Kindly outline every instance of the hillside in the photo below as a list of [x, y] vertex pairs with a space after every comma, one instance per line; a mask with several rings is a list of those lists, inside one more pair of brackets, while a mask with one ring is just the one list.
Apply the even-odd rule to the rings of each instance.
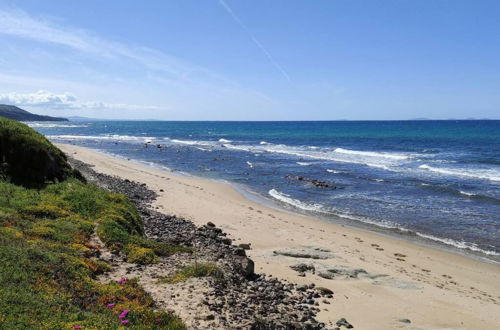
[[[20, 178], [8, 171], [0, 174], [0, 291], [0, 329], [115, 329], [127, 326], [132, 329], [185, 329], [180, 319], [171, 313], [155, 309], [155, 300], [133, 279], [103, 283], [98, 280], [98, 275], [110, 271], [112, 265], [98, 258], [102, 251], [110, 250], [116, 255], [121, 254], [130, 263], [143, 264], [155, 262], [160, 257], [189, 249], [149, 240], [144, 237], [144, 225], [135, 207], [125, 196], [107, 191], [72, 177], [77, 171], [71, 169], [63, 153], [42, 136], [22, 123], [0, 118], [0, 153], [4, 163], [20, 172], [42, 175], [38, 180], [34, 175], [22, 179], [23, 186], [12, 184]], [[28, 159], [31, 153], [46, 157], [36, 163], [45, 163], [47, 168], [63, 170], [64, 176], [54, 178], [56, 183], [39, 184], [48, 180], [45, 174], [45, 168], [29, 168], [36, 162]], [[25, 152], [23, 147], [28, 145], [33, 148]], [[28, 189], [34, 185], [40, 189]]]
[[43, 115], [37, 115], [29, 112], [25, 110], [19, 108], [15, 106], [9, 105], [0, 104], [0, 117], [21, 121], [68, 121], [68, 119], [59, 117], [54, 117]]

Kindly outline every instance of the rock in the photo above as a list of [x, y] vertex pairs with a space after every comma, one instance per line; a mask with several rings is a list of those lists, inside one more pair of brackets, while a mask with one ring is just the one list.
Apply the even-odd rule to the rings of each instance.
[[304, 277], [307, 275], [303, 272], [301, 272], [297, 275], [300, 277]]
[[237, 257], [238, 265], [240, 269], [239, 269], [242, 274], [245, 278], [249, 278], [253, 276], [254, 274], [254, 262], [250, 259], [246, 257], [238, 256]]
[[250, 250], [250, 245], [251, 245], [250, 243], [246, 244], [247, 243], [242, 243], [237, 246], [245, 250]]
[[343, 326], [349, 329], [354, 328], [345, 318], [342, 318], [336, 322], [336, 325], [340, 327]]
[[310, 264], [301, 263], [294, 265], [290, 266], [290, 268], [298, 272], [303, 273], [309, 271], [310, 271], [314, 274], [315, 273], [315, 269], [314, 265]]
[[403, 319], [399, 319], [398, 321], [402, 323], [410, 324], [411, 322], [411, 320], [405, 318]]
[[209, 221], [209, 223], [208, 221], [206, 225], [208, 226], [206, 227], [211, 227], [212, 228], [216, 227], [214, 223]]
[[308, 289], [308, 285], [299, 285], [295, 288], [299, 291], [306, 291]]
[[205, 320], [214, 320], [215, 318], [216, 317], [212, 314], [209, 314], [205, 316]]
[[332, 295], [333, 293], [333, 291], [327, 288], [323, 287], [317, 287], [316, 290], [320, 292], [323, 295]]
[[159, 189], [160, 192], [164, 192], [164, 189]]

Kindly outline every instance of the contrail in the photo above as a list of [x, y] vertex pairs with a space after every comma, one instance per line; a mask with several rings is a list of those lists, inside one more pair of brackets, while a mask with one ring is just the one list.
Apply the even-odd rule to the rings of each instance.
[[241, 20], [234, 12], [224, 0], [219, 0], [219, 3], [224, 9], [240, 26], [250, 37], [254, 43], [262, 52], [268, 59], [277, 70], [289, 81], [292, 81], [287, 73], [274, 59], [270, 53], [259, 40], [255, 37]]

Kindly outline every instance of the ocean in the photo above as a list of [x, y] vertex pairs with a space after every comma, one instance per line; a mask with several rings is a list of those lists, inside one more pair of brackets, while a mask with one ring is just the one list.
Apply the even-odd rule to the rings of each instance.
[[429, 242], [500, 261], [500, 121], [450, 121], [336, 121], [314, 122], [170, 122], [148, 121], [38, 122], [28, 124], [55, 142], [76, 144], [139, 161], [149, 165], [202, 177], [228, 181], [247, 193], [261, 200], [292, 211], [310, 214], [328, 221], [367, 228], [410, 239]]

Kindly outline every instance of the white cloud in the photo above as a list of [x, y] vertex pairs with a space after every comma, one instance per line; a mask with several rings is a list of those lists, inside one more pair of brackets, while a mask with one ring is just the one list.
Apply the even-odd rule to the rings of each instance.
[[0, 103], [32, 107], [42, 107], [49, 108], [54, 110], [58, 109], [71, 110], [104, 110], [108, 109], [113, 110], [153, 110], [160, 109], [160, 107], [152, 106], [125, 104], [97, 102], [79, 102], [76, 97], [70, 93], [56, 94], [43, 90], [32, 93], [21, 93], [13, 92], [0, 94]]

